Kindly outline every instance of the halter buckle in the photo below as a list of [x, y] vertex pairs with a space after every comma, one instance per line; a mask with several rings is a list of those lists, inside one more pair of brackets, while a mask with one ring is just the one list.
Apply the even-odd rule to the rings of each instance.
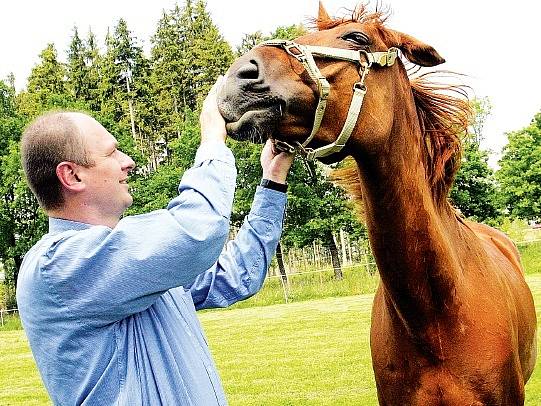
[[[300, 46], [299, 44], [293, 43], [284, 43], [283, 46], [284, 50], [290, 55], [294, 57], [298, 60], [301, 61], [305, 59], [305, 54], [303, 50]], [[295, 49], [298, 52], [294, 52]]]

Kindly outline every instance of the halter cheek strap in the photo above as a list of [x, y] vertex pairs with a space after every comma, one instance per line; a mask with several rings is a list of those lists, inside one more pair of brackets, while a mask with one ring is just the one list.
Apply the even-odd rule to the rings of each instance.
[[[374, 52], [358, 51], [336, 48], [305, 45], [298, 44], [292, 41], [276, 39], [264, 42], [260, 46], [273, 46], [282, 48], [290, 55], [298, 60], [304, 67], [309, 75], [318, 85], [319, 98], [315, 113], [313, 128], [309, 136], [302, 144], [298, 142], [293, 146], [284, 141], [277, 140], [275, 144], [276, 148], [289, 152], [298, 151], [307, 161], [312, 161], [318, 158], [325, 157], [340, 151], [344, 147], [356, 124], [367, 89], [364, 83], [370, 68], [373, 64], [381, 66], [392, 66], [398, 56], [398, 48], [391, 48], [385, 52]], [[349, 108], [345, 124], [334, 143], [315, 149], [307, 147], [319, 130], [325, 112], [327, 101], [330, 91], [330, 86], [327, 80], [321, 73], [314, 60], [314, 55], [321, 57], [353, 62], [359, 65], [360, 81], [354, 84], [352, 101]]]

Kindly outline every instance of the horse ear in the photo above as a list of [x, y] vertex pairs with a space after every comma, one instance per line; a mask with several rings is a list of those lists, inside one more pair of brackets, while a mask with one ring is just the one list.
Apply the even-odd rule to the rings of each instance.
[[432, 67], [444, 63], [445, 59], [441, 57], [435, 49], [431, 46], [422, 42], [411, 36], [400, 32], [395, 32], [397, 39], [397, 46], [408, 60], [418, 65], [426, 67]]
[[317, 22], [316, 20], [318, 30], [322, 30], [326, 27], [328, 22], [332, 19], [331, 18], [323, 5], [322, 1], [319, 1], [319, 8]]

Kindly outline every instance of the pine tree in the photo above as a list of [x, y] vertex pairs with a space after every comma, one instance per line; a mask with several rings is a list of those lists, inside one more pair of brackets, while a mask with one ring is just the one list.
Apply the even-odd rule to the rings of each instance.
[[128, 131], [131, 136], [132, 140], [122, 140], [128, 153], [133, 153], [133, 147], [145, 156], [145, 162], [139, 162], [141, 168], [151, 169], [156, 166], [155, 145], [155, 139], [156, 135], [153, 130], [152, 119], [152, 106], [150, 80], [150, 63], [143, 53], [142, 47], [137, 44], [137, 39], [130, 33], [125, 20], [120, 19], [112, 36], [109, 32], [106, 37], [106, 53], [100, 60], [100, 74], [99, 96], [101, 100], [101, 113], [109, 121], [116, 123], [120, 131], [118, 136], [122, 138]]
[[77, 27], [75, 26], [73, 30], [73, 35], [67, 54], [68, 58], [67, 63], [67, 87], [72, 96], [76, 99], [89, 100], [88, 77], [88, 71], [85, 60], [85, 56], [86, 52], [85, 45], [79, 36]]
[[65, 82], [66, 72], [64, 66], [57, 60], [57, 52], [53, 44], [48, 44], [46, 48], [39, 55], [41, 62], [33, 68], [28, 81], [28, 91], [32, 93], [40, 95], [59, 94], [66, 94], [66, 86]]
[[73, 102], [67, 91], [66, 80], [66, 70], [63, 64], [58, 61], [56, 49], [53, 44], [48, 44], [46, 48], [39, 54], [40, 61], [32, 70], [28, 79], [27, 90], [19, 95], [19, 106], [21, 114], [31, 117], [35, 116], [45, 110], [56, 108], [63, 108]]
[[182, 58], [185, 51], [183, 43], [180, 39], [185, 28], [180, 25], [182, 12], [178, 5], [168, 13], [164, 12], [158, 23], [157, 31], [152, 38], [152, 65], [151, 82], [153, 87], [154, 101], [156, 108], [155, 119], [160, 128], [161, 137], [165, 145], [163, 149], [168, 160], [171, 152], [169, 145], [170, 140], [180, 137], [183, 118], [182, 112], [184, 104], [182, 100], [182, 79], [185, 74], [186, 61]]
[[[202, 0], [198, 0], [194, 9], [192, 29], [191, 30], [193, 42], [191, 48], [193, 52], [193, 82], [194, 92], [198, 98], [193, 102], [201, 103], [204, 97], [208, 92], [218, 76], [224, 73], [231, 64], [233, 60], [233, 53], [230, 46], [223, 38], [206, 9], [206, 3]], [[192, 110], [197, 104], [187, 104]]]
[[85, 48], [84, 59], [87, 71], [86, 79], [88, 92], [86, 101], [88, 104], [92, 112], [99, 112], [100, 110], [101, 103], [99, 91], [101, 57], [99, 51], [95, 35], [91, 30], [89, 30], [85, 44]]
[[183, 8], [176, 6], [168, 12], [164, 12], [158, 24], [157, 30], [152, 39], [152, 82], [157, 118], [160, 125], [160, 139], [165, 145], [165, 154], [169, 159], [171, 151], [169, 144], [172, 139], [180, 137], [186, 111], [195, 112], [217, 77], [225, 71], [231, 63], [233, 58], [231, 48], [223, 38], [207, 13], [204, 1], [199, 1], [194, 5], [191, 0], [188, 0]]

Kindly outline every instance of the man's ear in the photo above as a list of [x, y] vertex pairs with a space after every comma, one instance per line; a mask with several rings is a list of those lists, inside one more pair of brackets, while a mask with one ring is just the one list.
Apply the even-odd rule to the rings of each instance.
[[64, 188], [71, 192], [79, 192], [85, 189], [85, 184], [80, 177], [80, 168], [77, 164], [70, 162], [65, 161], [58, 164], [56, 168], [56, 174], [60, 182]]
[[397, 31], [390, 30], [394, 35], [393, 45], [400, 49], [405, 57], [410, 61], [420, 66], [429, 67], [435, 66], [444, 63], [445, 59], [441, 57], [435, 49], [431, 46], [422, 42], [411, 36]]

